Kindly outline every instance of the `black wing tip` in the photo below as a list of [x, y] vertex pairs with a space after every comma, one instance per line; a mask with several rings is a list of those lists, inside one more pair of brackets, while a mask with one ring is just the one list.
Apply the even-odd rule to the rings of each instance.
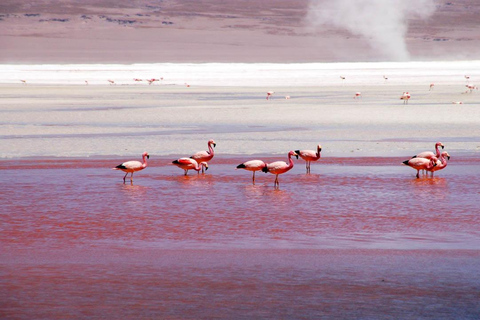
[[406, 160], [402, 162], [404, 165], [408, 165], [409, 160]]
[[237, 168], [245, 168], [246, 167], [243, 163], [241, 164], [236, 167]]
[[126, 169], [126, 167], [122, 164], [119, 165], [114, 168], [121, 169]]
[[262, 172], [263, 172], [267, 173], [268, 171], [268, 169], [266, 165], [262, 168]]

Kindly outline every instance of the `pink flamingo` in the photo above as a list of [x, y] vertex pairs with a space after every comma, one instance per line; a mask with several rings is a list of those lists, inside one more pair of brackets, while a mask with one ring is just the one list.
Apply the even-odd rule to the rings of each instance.
[[85, 84], [88, 85], [88, 81], [86, 80], [85, 79]]
[[387, 78], [384, 74], [383, 77], [386, 82], [388, 80], [388, 76]]
[[315, 161], [319, 160], [321, 156], [320, 151], [321, 153], [321, 145], [319, 144], [316, 151], [312, 150], [295, 150], [295, 153], [299, 156], [304, 160], [306, 161], [306, 172], [310, 174], [310, 169], [311, 161]]
[[433, 157], [429, 159], [421, 158], [413, 158], [405, 161], [402, 163], [413, 168], [418, 171], [417, 172], [416, 177], [419, 178], [419, 174], [420, 170], [429, 170], [436, 166], [438, 164], [436, 163], [438, 159], [435, 157]]
[[403, 92], [402, 96], [399, 98], [402, 100], [404, 100], [404, 104], [408, 104], [408, 100], [410, 99], [411, 95], [410, 96], [409, 92]]
[[468, 84], [467, 86], [466, 84], [467, 90], [465, 93], [469, 93], [468, 92], [472, 93], [474, 89], [478, 90], [478, 86], [477, 88], [476, 86], [472, 84]]
[[440, 146], [443, 150], [444, 149], [444, 145], [440, 142], [437, 142], [435, 145], [435, 153], [428, 151], [422, 152], [413, 156], [412, 158], [422, 158], [429, 159], [433, 157], [439, 158], [440, 156], [440, 152], [439, 148]]
[[437, 160], [436, 165], [436, 166], [428, 170], [430, 173], [431, 171], [431, 176], [433, 177], [435, 171], [441, 170], [445, 168], [447, 166], [447, 159], [450, 161], [450, 156], [447, 151], [443, 151], [440, 156], [440, 160]]
[[429, 91], [433, 90], [434, 88], [434, 83], [431, 83], [430, 86]]
[[123, 179], [124, 183], [128, 173], [131, 173], [131, 183], [133, 183], [133, 174], [134, 172], [142, 170], [147, 167], [147, 163], [146, 158], [149, 159], [149, 156], [147, 152], [142, 153], [142, 159], [143, 163], [139, 161], [128, 161], [121, 164], [111, 169], [116, 170], [121, 170], [125, 172], [127, 172], [126, 173]]
[[132, 79], [136, 82], [140, 82], [144, 80], [137, 78]]
[[267, 95], [266, 99], [269, 100], [270, 96], [271, 96], [276, 92], [272, 91], [268, 91], [267, 94]]
[[355, 99], [359, 98], [363, 97], [362, 96], [361, 92], [356, 92], [353, 98]]
[[26, 85], [27, 81], [25, 80], [19, 80], [25, 85]]
[[199, 172], [202, 167], [202, 173], [205, 166], [205, 171], [208, 170], [208, 163], [206, 162], [201, 162], [199, 163], [193, 159], [189, 158], [179, 158], [181, 159], [174, 160], [172, 163], [185, 171], [185, 177], [188, 173], [188, 170], [192, 169], [197, 171], [199, 174]]
[[[213, 147], [217, 147], [215, 141], [211, 139], [211, 140], [208, 141], [208, 151], [200, 151], [192, 155], [190, 158], [193, 159], [199, 163], [203, 162], [207, 162], [211, 160], [214, 156], [214, 150]], [[202, 173], [204, 172], [202, 166]]]
[[238, 169], [244, 169], [248, 171], [252, 171], [253, 172], [253, 176], [252, 179], [254, 184], [255, 182], [255, 172], [258, 171], [262, 170], [267, 164], [261, 160], [249, 160], [251, 161], [247, 161], [241, 164], [236, 167]]
[[263, 172], [269, 172], [276, 175], [275, 181], [274, 184], [275, 186], [279, 186], [278, 177], [279, 174], [282, 174], [288, 171], [293, 168], [294, 164], [293, 159], [292, 161], [291, 156], [296, 156], [298, 160], [298, 155], [294, 151], [290, 151], [288, 154], [288, 159], [289, 163], [287, 164], [286, 162], [282, 161], [278, 161], [271, 163], [268, 164], [264, 167], [262, 169]]
[[112, 85], [116, 83], [112, 80], [106, 80]]

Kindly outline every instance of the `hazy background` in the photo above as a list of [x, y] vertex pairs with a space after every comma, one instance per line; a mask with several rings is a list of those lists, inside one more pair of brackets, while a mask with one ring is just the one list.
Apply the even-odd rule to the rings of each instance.
[[170, 62], [305, 62], [440, 60], [477, 59], [480, 55], [480, 1], [472, 0], [445, 1], [441, 0], [341, 0], [337, 1], [251, 0], [242, 1], [198, 0], [193, 1], [161, 0], [1, 0], [0, 5], [0, 63], [97, 63]]

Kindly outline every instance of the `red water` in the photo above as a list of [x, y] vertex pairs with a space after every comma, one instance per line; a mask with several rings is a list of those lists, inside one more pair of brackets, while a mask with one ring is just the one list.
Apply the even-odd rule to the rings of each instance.
[[[480, 315], [480, 245], [480, 181], [480, 159], [472, 156], [454, 160], [434, 178], [415, 179], [415, 170], [402, 165], [400, 158], [329, 158], [313, 164], [311, 174], [305, 174], [304, 162], [298, 161], [291, 171], [280, 176], [280, 189], [273, 188], [274, 175], [256, 173], [256, 185], [252, 184], [250, 172], [235, 169], [236, 165], [248, 159], [215, 157], [206, 174], [183, 176], [183, 171], [169, 164], [171, 159], [151, 159], [148, 168], [135, 174], [133, 184], [122, 184], [123, 173], [109, 169], [126, 159], [0, 160], [0, 173], [2, 177], [0, 240], [0, 319], [161, 319], [262, 318], [279, 319], [319, 318], [346, 319], [478, 319]], [[263, 158], [268, 161], [285, 159]]]

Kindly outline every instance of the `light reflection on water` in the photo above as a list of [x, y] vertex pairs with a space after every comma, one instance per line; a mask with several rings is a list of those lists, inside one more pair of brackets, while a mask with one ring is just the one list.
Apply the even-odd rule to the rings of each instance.
[[[216, 318], [390, 318], [393, 313], [400, 318], [439, 319], [443, 318], [474, 319], [478, 313], [480, 218], [478, 207], [479, 162], [449, 167], [435, 177], [415, 179], [415, 172], [407, 167], [393, 166], [314, 164], [311, 174], [305, 174], [303, 163], [280, 177], [280, 189], [273, 188], [274, 175], [257, 173], [256, 183], [252, 184], [251, 173], [234, 169], [239, 160], [219, 160], [204, 175], [191, 172], [186, 176], [174, 166], [151, 166], [135, 175], [133, 184], [123, 184], [122, 174], [109, 169], [115, 161], [97, 161], [92, 165], [66, 160], [63, 166], [35, 168], [34, 164], [1, 171], [4, 179], [1, 215], [0, 301], [5, 301], [0, 308], [6, 318], [113, 318], [136, 319], [161, 318], [207, 319]], [[425, 306], [431, 306], [428, 314], [424, 312]]]

